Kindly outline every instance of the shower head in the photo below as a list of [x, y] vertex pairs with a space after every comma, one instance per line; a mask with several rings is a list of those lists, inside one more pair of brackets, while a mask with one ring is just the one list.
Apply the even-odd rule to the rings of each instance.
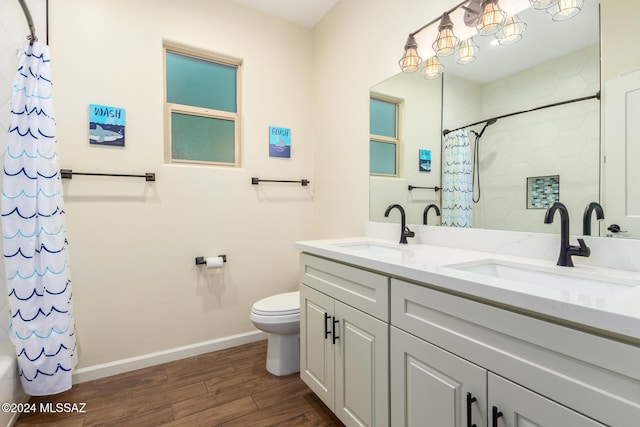
[[479, 134], [476, 134], [476, 137], [479, 139], [482, 135], [488, 126], [495, 124], [497, 121], [497, 119], [496, 118], [492, 118], [494, 119], [487, 120], [484, 126]]

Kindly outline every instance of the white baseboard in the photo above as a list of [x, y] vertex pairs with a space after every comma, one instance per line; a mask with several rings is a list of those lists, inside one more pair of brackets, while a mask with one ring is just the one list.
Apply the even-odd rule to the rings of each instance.
[[135, 370], [194, 356], [237, 346], [261, 340], [266, 339], [268, 335], [261, 331], [256, 330], [252, 332], [244, 333], [170, 349], [162, 351], [125, 359], [118, 360], [108, 363], [85, 367], [76, 370], [73, 375], [73, 383], [76, 384]]
[[[21, 413], [17, 411], [12, 413], [11, 417], [9, 418], [7, 422], [6, 427], [13, 427], [17, 421]], [[20, 397], [16, 397], [14, 402], [8, 402], [11, 403], [26, 403], [30, 400], [30, 396], [25, 394], [24, 393], [23, 391]], [[4, 403], [6, 402], [1, 402]]]

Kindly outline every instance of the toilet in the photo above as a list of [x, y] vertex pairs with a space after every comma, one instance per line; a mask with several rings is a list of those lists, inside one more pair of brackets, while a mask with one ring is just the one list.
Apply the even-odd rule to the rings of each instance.
[[258, 301], [253, 305], [250, 318], [256, 328], [269, 333], [266, 366], [267, 371], [277, 376], [287, 375], [299, 371], [300, 357], [299, 339], [300, 335], [300, 298], [299, 291], [295, 291], [271, 296]]

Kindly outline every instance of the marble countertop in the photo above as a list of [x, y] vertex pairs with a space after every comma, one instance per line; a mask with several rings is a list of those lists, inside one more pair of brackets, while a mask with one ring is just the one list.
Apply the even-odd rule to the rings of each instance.
[[[400, 278], [432, 285], [439, 288], [523, 310], [584, 326], [588, 331], [592, 328], [627, 339], [637, 345], [640, 338], [640, 273], [579, 264], [572, 268], [556, 266], [554, 262], [542, 259], [515, 256], [481, 251], [414, 243], [403, 245], [393, 241], [368, 237], [347, 238], [296, 242], [296, 249], [311, 254], [358, 266]], [[524, 274], [530, 271], [532, 276], [543, 271], [544, 280], [522, 280], [491, 276], [484, 273], [464, 270], [469, 266], [488, 263], [508, 266], [525, 267]], [[578, 279], [572, 285], [557, 286], [555, 282], [557, 277]]]

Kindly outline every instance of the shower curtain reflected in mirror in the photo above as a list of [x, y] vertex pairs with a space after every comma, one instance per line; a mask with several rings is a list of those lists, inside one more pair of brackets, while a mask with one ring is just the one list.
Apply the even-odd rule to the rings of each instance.
[[471, 148], [468, 130], [458, 130], [444, 135], [443, 146], [442, 209], [441, 222], [443, 226], [460, 227], [472, 227], [473, 191]]

